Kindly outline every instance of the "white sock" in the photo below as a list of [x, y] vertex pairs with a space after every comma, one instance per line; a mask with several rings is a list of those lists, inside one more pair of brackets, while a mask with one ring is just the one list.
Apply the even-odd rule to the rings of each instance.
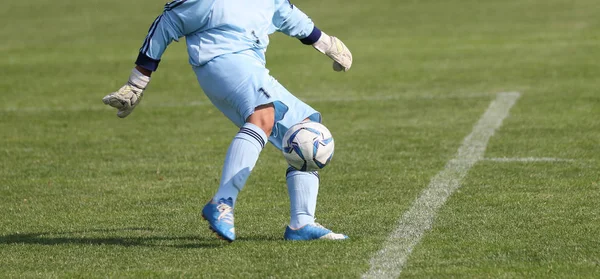
[[259, 156], [267, 141], [267, 137], [262, 129], [255, 125], [250, 123], [246, 123], [241, 127], [239, 132], [234, 138], [231, 143], [225, 158], [225, 162], [223, 168], [219, 188], [213, 199], [215, 202], [222, 198], [226, 199], [231, 197], [235, 203], [237, 196], [244, 186], [251, 172], [257, 161]]
[[290, 201], [290, 226], [293, 230], [315, 222], [315, 214], [319, 184], [319, 177], [318, 172], [304, 172], [295, 170], [290, 167], [287, 172], [286, 179]]

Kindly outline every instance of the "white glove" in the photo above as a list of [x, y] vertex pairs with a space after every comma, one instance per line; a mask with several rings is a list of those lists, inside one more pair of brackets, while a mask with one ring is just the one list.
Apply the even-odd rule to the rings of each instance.
[[333, 67], [334, 71], [348, 71], [352, 64], [352, 54], [342, 41], [335, 37], [325, 34], [323, 31], [318, 41], [313, 44], [314, 48], [334, 60]]
[[110, 106], [118, 109], [117, 116], [121, 118], [127, 117], [140, 102], [143, 96], [143, 92], [150, 81], [150, 77], [144, 75], [136, 69], [134, 68], [129, 78], [128, 82], [117, 91], [107, 95], [102, 99], [103, 103]]

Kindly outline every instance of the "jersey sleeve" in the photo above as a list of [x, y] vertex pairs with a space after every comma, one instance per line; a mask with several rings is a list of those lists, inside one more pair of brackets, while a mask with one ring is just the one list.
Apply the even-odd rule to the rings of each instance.
[[139, 66], [155, 72], [165, 50], [172, 41], [177, 41], [182, 37], [200, 30], [205, 26], [208, 20], [213, 1], [199, 0], [181, 0], [169, 2], [165, 5], [163, 13], [157, 17], [150, 27], [147, 35], [139, 51], [139, 55], [135, 63]]
[[316, 28], [312, 20], [303, 12], [287, 0], [275, 0], [275, 12], [273, 18], [273, 24], [277, 29], [279, 31], [289, 36], [300, 39], [305, 44], [312, 44], [320, 38], [322, 32], [317, 28]]

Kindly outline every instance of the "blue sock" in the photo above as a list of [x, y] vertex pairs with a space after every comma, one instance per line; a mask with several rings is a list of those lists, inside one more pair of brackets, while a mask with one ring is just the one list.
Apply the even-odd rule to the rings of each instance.
[[213, 199], [215, 202], [223, 198], [228, 199], [230, 196], [235, 204], [237, 196], [244, 186], [251, 172], [257, 161], [259, 156], [267, 141], [267, 137], [262, 129], [255, 125], [250, 123], [245, 123], [232, 141], [227, 152], [220, 182], [219, 188]]
[[290, 201], [290, 213], [291, 217], [290, 222], [290, 227], [296, 229], [315, 222], [315, 213], [319, 184], [319, 177], [318, 172], [306, 172], [298, 171], [290, 167], [287, 171], [286, 179]]

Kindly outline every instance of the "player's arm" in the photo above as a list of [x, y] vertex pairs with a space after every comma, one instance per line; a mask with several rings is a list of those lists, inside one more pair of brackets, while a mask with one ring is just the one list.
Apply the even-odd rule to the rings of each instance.
[[147, 35], [141, 47], [137, 58], [135, 62], [136, 66], [133, 68], [127, 83], [121, 87], [118, 91], [110, 94], [103, 98], [104, 103], [118, 109], [117, 116], [123, 118], [129, 115], [140, 102], [143, 96], [143, 93], [149, 83], [152, 72], [156, 71], [161, 60], [162, 55], [171, 42], [199, 29], [204, 25], [209, 13], [209, 1], [187, 0], [178, 0], [166, 4], [163, 13], [157, 17], [150, 27]]
[[352, 62], [352, 54], [342, 41], [335, 37], [328, 35], [317, 28], [309, 17], [299, 9], [289, 2], [289, 0], [275, 0], [276, 10], [273, 19], [273, 23], [277, 28], [277, 30], [289, 36], [298, 38], [303, 43], [307, 45], [311, 45], [317, 50], [334, 60], [333, 67], [335, 71], [346, 71], [350, 69]]
[[118, 109], [117, 116], [121, 118], [128, 116], [141, 101], [144, 91], [148, 85], [152, 72], [157, 70], [162, 55], [170, 43], [174, 40], [179, 39], [182, 35], [173, 23], [171, 12], [166, 10], [154, 20], [151, 26], [139, 52], [138, 57], [135, 62], [136, 66], [132, 70], [128, 80], [119, 90], [104, 97], [102, 101], [106, 104]]

